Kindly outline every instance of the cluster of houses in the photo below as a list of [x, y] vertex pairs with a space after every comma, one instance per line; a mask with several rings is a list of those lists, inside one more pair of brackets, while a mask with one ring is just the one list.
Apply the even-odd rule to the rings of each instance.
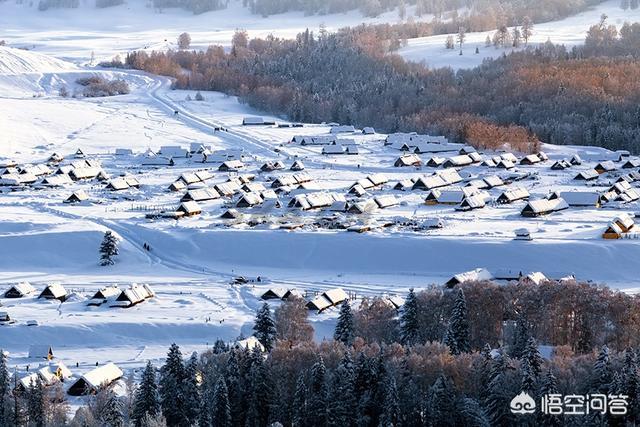
[[15, 393], [23, 393], [40, 380], [45, 387], [50, 387], [56, 384], [70, 382], [70, 386], [67, 389], [67, 393], [72, 396], [78, 396], [94, 394], [102, 388], [111, 384], [123, 377], [123, 371], [113, 363], [108, 363], [101, 366], [97, 366], [93, 369], [77, 377], [75, 377], [69, 368], [61, 361], [53, 360], [55, 359], [52, 347], [48, 345], [31, 345], [28, 354], [28, 359], [34, 361], [39, 361], [42, 363], [34, 371], [16, 372], [19, 377], [15, 383]]
[[484, 281], [496, 281], [500, 282], [523, 281], [527, 281], [537, 285], [543, 282], [551, 280], [564, 281], [568, 281], [575, 280], [575, 275], [568, 273], [558, 273], [551, 275], [537, 271], [531, 272], [525, 272], [508, 269], [491, 272], [484, 268], [477, 268], [472, 270], [456, 274], [449, 279], [443, 284], [450, 289], [465, 282]]
[[[320, 293], [314, 293], [311, 298], [307, 298], [307, 294], [294, 289], [283, 288], [277, 287], [273, 287], [264, 292], [260, 298], [264, 300], [286, 300], [292, 298], [300, 298], [307, 299], [306, 306], [309, 310], [321, 313], [327, 309], [341, 305], [343, 302], [355, 299], [354, 295], [350, 295], [341, 288], [336, 288], [324, 291]], [[396, 295], [385, 295], [382, 299], [395, 309], [399, 309], [404, 303], [404, 299]]]
[[[132, 284], [128, 289], [121, 289], [116, 285], [100, 288], [86, 304], [90, 306], [99, 306], [108, 302], [110, 307], [120, 307], [124, 308], [131, 307], [155, 296], [151, 288], [145, 284]], [[38, 294], [37, 290], [28, 282], [22, 282], [12, 285], [9, 289], [4, 292], [3, 297], [10, 299], [24, 298], [38, 295], [37, 299], [55, 300], [63, 302], [69, 298], [70, 294], [61, 283], [50, 283]], [[8, 319], [8, 314], [5, 313]]]

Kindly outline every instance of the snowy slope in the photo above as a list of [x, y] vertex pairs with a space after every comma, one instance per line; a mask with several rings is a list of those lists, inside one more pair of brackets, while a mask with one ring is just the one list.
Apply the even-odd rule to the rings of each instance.
[[[450, 67], [454, 69], [471, 68], [480, 65], [485, 58], [494, 58], [513, 51], [513, 47], [506, 49], [484, 46], [487, 36], [492, 37], [495, 31], [486, 32], [468, 33], [463, 48], [463, 56], [459, 55], [459, 49], [449, 50], [445, 49], [445, 42], [448, 35], [442, 35], [410, 39], [407, 46], [400, 49], [398, 53], [408, 60], [419, 62], [423, 61], [428, 66], [433, 68]], [[569, 47], [583, 43], [590, 26], [597, 24], [602, 14], [608, 15], [608, 24], [613, 24], [619, 27], [625, 22], [635, 22], [640, 21], [640, 9], [624, 11], [620, 7], [620, 2], [616, 0], [611, 0], [595, 7], [590, 10], [568, 18], [558, 21], [535, 25], [530, 43], [532, 45], [543, 43], [549, 40], [556, 44], [563, 44]], [[479, 54], [475, 54], [476, 46], [479, 50]]]
[[0, 75], [15, 75], [27, 73], [40, 73], [69, 71], [77, 68], [75, 65], [55, 58], [51, 56], [25, 50], [13, 49], [14, 48], [0, 46]]

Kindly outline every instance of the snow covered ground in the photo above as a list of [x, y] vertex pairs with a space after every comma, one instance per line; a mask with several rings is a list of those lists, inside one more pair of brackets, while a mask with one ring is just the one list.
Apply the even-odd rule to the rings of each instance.
[[[400, 49], [398, 53], [408, 60], [424, 63], [431, 68], [451, 67], [455, 70], [475, 67], [481, 64], [485, 58], [494, 58], [512, 52], [514, 48], [503, 49], [485, 45], [487, 36], [492, 37], [495, 31], [468, 33], [462, 50], [464, 55], [459, 55], [460, 49], [447, 50], [444, 43], [449, 35], [442, 35], [409, 39], [407, 46]], [[633, 23], [640, 20], [640, 9], [626, 11], [620, 8], [620, 2], [616, 0], [611, 0], [594, 7], [590, 10], [562, 20], [535, 25], [528, 45], [536, 45], [550, 41], [556, 44], [563, 44], [569, 48], [579, 44], [583, 44], [589, 27], [598, 23], [602, 14], [606, 14], [608, 18], [607, 22], [619, 27], [625, 22]], [[475, 53], [477, 47], [480, 53]]]
[[[115, 8], [107, 13], [121, 13], [121, 32], [97, 25], [95, 32], [86, 32], [87, 23], [71, 18], [57, 35], [49, 29], [54, 11], [40, 17], [21, 6], [4, 3], [14, 11], [0, 15], [0, 23], [10, 44], [36, 47], [32, 52], [0, 47], [0, 163], [13, 159], [18, 165], [45, 164], [54, 152], [64, 156], [61, 167], [83, 159], [74, 155], [79, 148], [87, 159], [98, 161], [109, 178], [82, 180], [53, 187], [30, 185], [0, 187], [0, 292], [17, 282], [29, 281], [40, 291], [51, 281], [59, 281], [72, 293], [68, 302], [54, 303], [31, 297], [0, 301], [16, 323], [0, 326], [0, 347], [10, 351], [12, 365], [38, 364], [26, 356], [29, 344], [51, 344], [58, 357], [77, 372], [85, 372], [97, 362], [113, 361], [125, 368], [141, 367], [145, 360], [162, 358], [170, 342], [177, 342], [187, 351], [207, 349], [218, 337], [228, 341], [251, 334], [251, 322], [261, 294], [271, 286], [297, 289], [309, 296], [339, 286], [357, 297], [404, 293], [410, 288], [442, 283], [454, 274], [480, 267], [518, 272], [541, 271], [556, 279], [570, 274], [633, 292], [640, 288], [637, 265], [640, 248], [636, 240], [604, 241], [600, 235], [614, 216], [637, 211], [637, 202], [570, 209], [532, 220], [519, 216], [525, 201], [503, 206], [490, 201], [485, 208], [461, 213], [454, 205], [425, 205], [426, 192], [393, 190], [397, 181], [433, 174], [443, 168], [392, 167], [402, 152], [383, 143], [385, 135], [341, 134], [339, 138], [357, 146], [359, 155], [321, 155], [322, 147], [291, 143], [295, 135], [329, 135], [330, 125], [306, 124], [302, 127], [242, 126], [243, 116], [258, 116], [284, 123], [282, 118], [266, 116], [221, 93], [203, 93], [205, 101], [194, 101], [195, 92], [169, 91], [169, 79], [132, 71], [100, 70], [83, 67], [93, 49], [101, 57], [173, 39], [186, 28], [198, 45], [227, 41], [236, 25], [267, 33], [281, 27], [284, 35], [322, 22], [327, 17], [280, 17], [281, 22], [248, 16], [225, 24], [225, 12], [210, 14], [221, 18], [218, 33], [206, 19], [172, 11], [162, 32], [143, 25], [133, 29], [125, 8]], [[497, 175], [507, 180], [524, 179], [488, 190], [491, 201], [507, 188], [526, 187], [535, 199], [556, 191], [606, 191], [626, 169], [604, 174], [591, 186], [572, 179], [579, 172], [593, 168], [600, 161], [615, 158], [614, 153], [594, 147], [544, 147], [551, 160], [534, 166], [519, 166], [510, 171], [476, 165], [461, 168], [462, 186], [473, 180]], [[213, 177], [190, 188], [211, 187], [238, 177], [237, 173], [217, 171], [226, 158], [240, 159], [246, 165], [238, 174], [256, 176], [252, 183], [271, 188], [274, 178], [294, 175], [288, 168], [297, 160], [303, 162], [311, 182], [278, 195], [279, 207], [270, 202], [251, 208], [236, 208], [244, 215], [236, 220], [221, 219], [221, 214], [236, 205], [242, 194], [199, 203], [203, 214], [178, 220], [146, 217], [161, 210], [174, 210], [187, 189], [175, 192], [168, 189], [182, 174], [206, 171]], [[318, 209], [307, 211], [287, 207], [294, 195], [331, 194], [356, 201], [348, 192], [355, 182], [378, 172], [387, 175], [389, 183], [368, 191], [360, 200], [391, 194], [399, 204], [362, 215]], [[87, 301], [100, 287], [115, 283], [124, 288], [132, 283], [149, 283], [156, 297], [129, 309], [86, 306]], [[128, 81], [132, 91], [127, 95], [103, 98], [61, 97], [58, 92], [64, 85], [72, 96], [81, 89], [75, 80], [92, 75]], [[174, 156], [174, 166], [144, 166], [145, 153], [160, 151], [163, 146], [189, 147], [193, 142], [211, 147], [213, 161], [205, 163]], [[98, 267], [98, 249], [104, 230], [112, 230], [123, 240], [115, 267]], [[318, 340], [331, 335], [336, 309], [310, 314]], [[138, 179], [140, 189], [108, 191], [105, 183], [123, 175]], [[582, 156], [585, 164], [562, 171], [550, 171], [552, 162], [575, 155]], [[236, 276], [271, 278], [269, 283], [230, 284]], [[63, 200], [81, 189], [89, 196], [85, 202], [67, 205]], [[514, 241], [514, 230], [525, 227], [531, 231], [534, 241]], [[266, 161], [282, 161], [287, 168], [271, 172], [259, 171]], [[418, 225], [438, 218], [444, 222], [443, 229], [420, 229]], [[350, 13], [330, 23], [338, 28], [360, 18]], [[371, 228], [363, 234], [332, 228], [331, 224]], [[117, 149], [132, 149], [133, 155], [115, 155]], [[501, 154], [486, 152], [484, 158]], [[31, 319], [39, 325], [26, 326]]]
[[[363, 23], [399, 22], [398, 12], [388, 12], [376, 18], [368, 18], [356, 11], [340, 14], [305, 16], [301, 11], [275, 15], [266, 18], [251, 14], [247, 8], [242, 7], [242, 0], [231, 0], [227, 9], [196, 15], [184, 10], [166, 9], [160, 14], [141, 0], [130, 0], [124, 5], [103, 9], [93, 9], [93, 2], [84, 3], [77, 9], [63, 9], [40, 12], [33, 3], [11, 0], [0, 3], [0, 39], [15, 47], [22, 47], [52, 54], [75, 62], [88, 63], [93, 52], [98, 60], [109, 60], [118, 54], [123, 55], [130, 51], [143, 49], [158, 50], [175, 47], [178, 35], [186, 31], [192, 36], [192, 48], [205, 48], [212, 44], [230, 46], [233, 33], [238, 29], [246, 29], [251, 37], [265, 37], [271, 34], [278, 37], [291, 38], [308, 29], [318, 34], [321, 25], [330, 31]], [[428, 15], [420, 19], [431, 19]], [[412, 8], [408, 8], [408, 13], [412, 13]]]

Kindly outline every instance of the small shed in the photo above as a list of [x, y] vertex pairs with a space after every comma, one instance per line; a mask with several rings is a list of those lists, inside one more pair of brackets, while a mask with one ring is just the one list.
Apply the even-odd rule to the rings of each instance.
[[569, 206], [565, 200], [561, 198], [557, 198], [552, 200], [544, 199], [533, 200], [529, 201], [520, 214], [525, 217], [536, 217], [545, 215], [566, 209], [568, 209]]
[[115, 307], [128, 308], [136, 305], [150, 298], [153, 298], [155, 295], [149, 286], [145, 284], [132, 284], [129, 288], [121, 291], [119, 295], [111, 305], [111, 307]]
[[600, 174], [599, 172], [593, 169], [588, 169], [590, 170], [582, 171], [575, 176], [574, 180], [582, 180], [587, 181], [594, 180], [598, 178]]
[[284, 298], [288, 291], [286, 288], [270, 288], [265, 292], [261, 295], [261, 299], [265, 300], [278, 299], [284, 299]]
[[229, 160], [224, 162], [219, 166], [218, 170], [221, 171], [226, 172], [237, 171], [245, 167], [244, 163], [239, 160]]
[[302, 161], [298, 160], [294, 161], [290, 168], [290, 170], [295, 171], [302, 171], [306, 168], [305, 167]]
[[113, 299], [120, 295], [121, 291], [117, 285], [110, 286], [104, 287], [97, 291], [87, 303], [88, 306], [99, 306], [106, 302], [110, 299]]
[[462, 283], [472, 281], [493, 280], [493, 275], [489, 271], [483, 268], [479, 268], [466, 272], [460, 273], [455, 275], [444, 284], [450, 288]]
[[617, 168], [614, 162], [609, 160], [610, 161], [604, 161], [597, 164], [594, 168], [594, 170], [599, 173], [597, 174], [602, 174], [608, 172], [615, 171]]

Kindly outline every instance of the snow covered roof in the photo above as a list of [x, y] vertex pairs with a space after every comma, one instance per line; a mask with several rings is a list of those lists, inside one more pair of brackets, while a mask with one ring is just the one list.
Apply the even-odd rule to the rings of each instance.
[[238, 201], [236, 205], [238, 207], [249, 207], [258, 205], [262, 203], [263, 201], [262, 197], [257, 193], [249, 192], [242, 195], [242, 196]]
[[470, 281], [493, 280], [493, 275], [489, 271], [483, 268], [479, 268], [470, 271], [457, 274], [447, 281], [446, 285], [450, 287], [454, 286], [458, 284]]
[[84, 374], [68, 389], [68, 394], [76, 396], [94, 392], [100, 388], [101, 386], [110, 384], [123, 376], [122, 370], [113, 363], [107, 363], [107, 364], [94, 369]]
[[203, 201], [214, 200], [220, 198], [220, 194], [213, 188], [198, 188], [200, 189], [195, 189], [187, 191], [187, 193], [182, 197], [181, 201], [194, 201], [199, 202]]
[[222, 171], [235, 171], [244, 168], [244, 163], [239, 160], [229, 160], [224, 162], [219, 166], [219, 170]]
[[443, 166], [448, 168], [449, 167], [460, 167], [469, 165], [473, 163], [474, 161], [470, 156], [465, 154], [466, 155], [460, 155], [451, 157], [444, 162]]
[[598, 206], [600, 202], [600, 193], [593, 191], [584, 192], [586, 191], [563, 191], [553, 193], [550, 199], [555, 199], [559, 198], [564, 199], [569, 206]]
[[476, 195], [469, 196], [465, 198], [457, 209], [463, 211], [482, 208], [485, 207], [487, 198], [484, 194], [474, 194]]
[[326, 299], [332, 303], [330, 304], [336, 305], [348, 299], [348, 295], [343, 289], [339, 288], [334, 288], [336, 289], [331, 289], [324, 292], [323, 295]]
[[245, 339], [234, 342], [234, 346], [238, 348], [252, 350], [256, 348], [262, 352], [266, 350], [265, 348], [256, 337], [252, 336]]
[[395, 196], [391, 195], [382, 195], [374, 198], [374, 200], [380, 209], [396, 206], [399, 203]]
[[53, 351], [51, 345], [30, 345], [28, 355], [29, 359], [49, 359], [53, 357]]
[[504, 181], [498, 176], [497, 175], [494, 175], [483, 178], [483, 181], [487, 184], [488, 188], [492, 188], [504, 185]]
[[517, 187], [505, 191], [498, 197], [497, 202], [500, 203], [511, 203], [515, 201], [525, 199], [530, 196], [529, 192], [525, 188]]
[[594, 169], [590, 169], [588, 170], [579, 172], [574, 179], [579, 180], [589, 180], [596, 179], [599, 177], [599, 173]]
[[415, 154], [408, 154], [400, 157], [395, 161], [394, 166], [397, 167], [401, 167], [418, 166], [422, 164], [422, 162], [419, 156]]
[[66, 297], [67, 293], [66, 289], [59, 283], [51, 283], [43, 290], [39, 297], [39, 298], [54, 299], [60, 299]]
[[198, 214], [202, 212], [200, 207], [197, 202], [193, 201], [185, 201], [187, 202], [183, 202], [179, 205], [178, 210], [179, 211], [183, 212], [188, 215], [193, 215]]
[[36, 292], [36, 290], [30, 283], [26, 282], [22, 282], [11, 286], [4, 294], [5, 298], [7, 298], [9, 294], [12, 297], [23, 297]]
[[524, 209], [521, 211], [522, 216], [537, 216], [546, 214], [562, 210], [567, 209], [569, 206], [565, 200], [561, 198], [551, 199], [553, 200], [544, 199], [532, 200], [528, 202]]

